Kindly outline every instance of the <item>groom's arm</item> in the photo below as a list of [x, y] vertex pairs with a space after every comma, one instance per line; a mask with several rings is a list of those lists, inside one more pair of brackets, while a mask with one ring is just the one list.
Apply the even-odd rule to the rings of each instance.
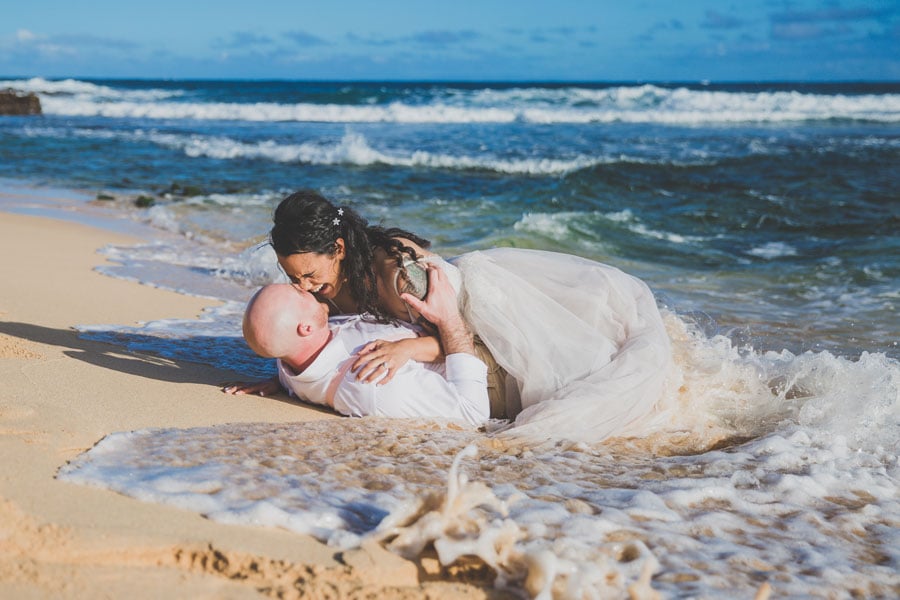
[[475, 356], [474, 344], [472, 334], [459, 311], [456, 294], [446, 275], [441, 268], [430, 263], [427, 268], [429, 280], [428, 293], [423, 301], [409, 294], [403, 294], [402, 299], [429, 321], [437, 327], [445, 355], [463, 353]]
[[468, 413], [467, 419], [474, 423], [486, 421], [490, 415], [490, 403], [487, 391], [487, 368], [484, 362], [476, 356], [473, 335], [459, 311], [456, 292], [442, 269], [434, 264], [428, 264], [428, 295], [421, 301], [409, 294], [404, 294], [403, 299], [429, 321], [437, 327], [441, 343], [445, 354], [446, 380], [462, 398], [466, 399], [463, 410]]

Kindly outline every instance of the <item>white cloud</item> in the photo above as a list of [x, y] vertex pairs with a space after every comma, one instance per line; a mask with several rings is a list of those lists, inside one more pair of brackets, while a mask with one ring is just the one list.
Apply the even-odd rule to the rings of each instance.
[[19, 29], [15, 35], [16, 41], [26, 43], [39, 39], [37, 35], [29, 30], [25, 29]]

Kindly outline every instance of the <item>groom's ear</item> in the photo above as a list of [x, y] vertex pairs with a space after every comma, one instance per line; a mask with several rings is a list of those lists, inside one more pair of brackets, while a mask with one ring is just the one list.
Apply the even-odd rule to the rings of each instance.
[[314, 331], [312, 325], [304, 322], [300, 322], [297, 326], [297, 334], [301, 337], [305, 337], [309, 335]]

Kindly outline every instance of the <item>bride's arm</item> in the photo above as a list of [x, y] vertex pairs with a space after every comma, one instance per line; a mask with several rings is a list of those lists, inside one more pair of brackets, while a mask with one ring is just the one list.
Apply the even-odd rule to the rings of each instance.
[[394, 341], [378, 340], [369, 343], [360, 350], [357, 358], [352, 367], [352, 371], [356, 373], [357, 380], [371, 382], [382, 376], [385, 367], [387, 372], [383, 379], [379, 379], [379, 384], [384, 384], [390, 381], [398, 370], [410, 360], [415, 360], [419, 362], [436, 362], [444, 358], [439, 338], [432, 336], [423, 336]]

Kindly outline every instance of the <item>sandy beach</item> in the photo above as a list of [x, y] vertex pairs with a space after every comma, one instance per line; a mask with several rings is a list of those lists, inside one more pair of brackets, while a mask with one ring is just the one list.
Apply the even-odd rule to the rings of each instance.
[[488, 582], [451, 582], [425, 559], [421, 565], [412, 563], [376, 546], [341, 553], [309, 537], [271, 528], [217, 524], [193, 512], [139, 501], [105, 490], [57, 481], [56, 470], [110, 433], [156, 427], [189, 427], [241, 422], [289, 422], [338, 417], [282, 399], [223, 395], [219, 385], [237, 378], [235, 374], [192, 363], [124, 352], [120, 347], [80, 339], [73, 327], [82, 324], [118, 323], [131, 324], [159, 318], [192, 318], [211, 302], [105, 276], [92, 270], [104, 260], [96, 251], [105, 244], [137, 242], [115, 232], [51, 218], [0, 212], [0, 441], [4, 463], [0, 477], [0, 598], [198, 598], [315, 597], [344, 598], [497, 597]]

